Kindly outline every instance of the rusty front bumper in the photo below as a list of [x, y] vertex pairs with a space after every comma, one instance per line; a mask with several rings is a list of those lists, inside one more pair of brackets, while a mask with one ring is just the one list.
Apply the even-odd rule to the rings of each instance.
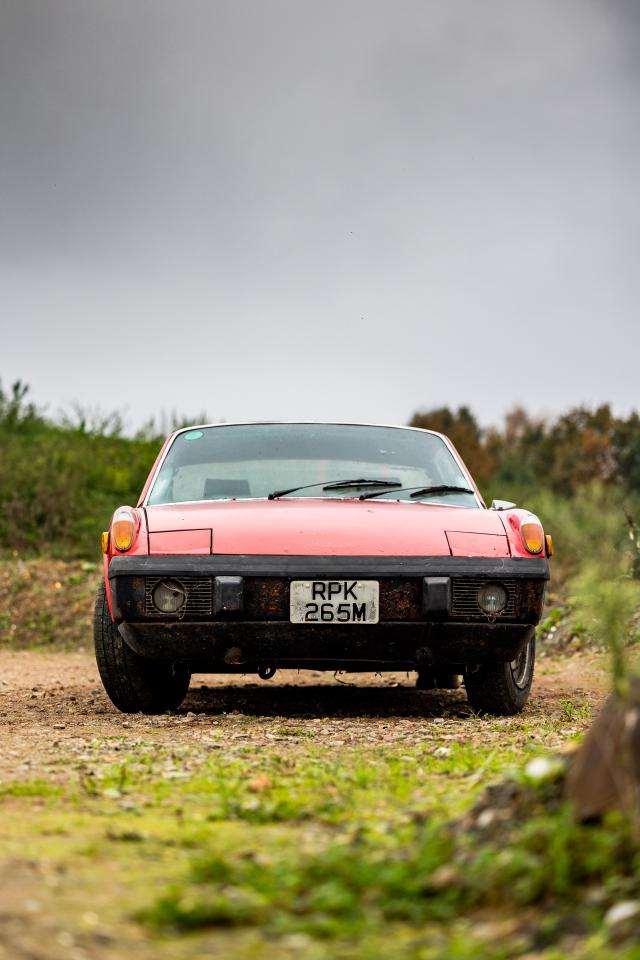
[[[542, 613], [545, 583], [549, 575], [545, 558], [501, 559], [433, 557], [283, 557], [215, 556], [115, 557], [109, 568], [113, 615], [126, 642], [141, 656], [186, 660], [199, 669], [217, 669], [233, 647], [236, 665], [248, 669], [265, 662], [286, 666], [341, 665], [365, 663], [406, 668], [430, 664], [464, 664], [515, 659], [530, 636]], [[380, 621], [376, 624], [294, 624], [289, 622], [289, 584], [295, 578], [375, 577], [380, 583]], [[185, 586], [188, 599], [184, 610], [173, 616], [158, 613], [150, 602], [150, 585], [164, 578], [176, 578]], [[478, 584], [497, 579], [506, 587], [509, 601], [502, 614], [491, 620], [474, 603]]]

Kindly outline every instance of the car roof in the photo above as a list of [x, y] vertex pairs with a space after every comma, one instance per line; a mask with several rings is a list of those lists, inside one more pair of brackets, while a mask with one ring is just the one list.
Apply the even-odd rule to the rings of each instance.
[[437, 431], [405, 425], [352, 421], [322, 420], [297, 420], [293, 419], [281, 420], [272, 420], [252, 420], [195, 424], [182, 427], [170, 433], [168, 437], [173, 437], [188, 431], [213, 427], [224, 427], [233, 426], [285, 424], [300, 425], [327, 425], [373, 427], [379, 427], [422, 432], [445, 438], [445, 435]]

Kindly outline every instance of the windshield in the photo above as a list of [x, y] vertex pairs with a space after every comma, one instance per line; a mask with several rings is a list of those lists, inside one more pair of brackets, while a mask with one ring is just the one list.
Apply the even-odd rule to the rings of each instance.
[[[411, 492], [440, 484], [468, 488], [469, 482], [448, 447], [438, 436], [425, 432], [392, 427], [331, 424], [262, 423], [197, 428], [178, 434], [168, 451], [152, 487], [148, 500], [150, 505], [213, 500], [266, 498], [275, 491], [301, 487], [292, 497], [357, 498], [367, 487], [323, 489], [324, 484], [361, 480], [394, 482], [379, 499], [399, 499], [416, 502]], [[442, 491], [432, 497], [428, 492], [420, 499], [470, 507], [479, 506], [474, 494]]]

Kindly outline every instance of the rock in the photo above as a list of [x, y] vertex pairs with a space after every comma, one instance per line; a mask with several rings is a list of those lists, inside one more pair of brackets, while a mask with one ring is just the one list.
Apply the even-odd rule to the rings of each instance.
[[444, 864], [433, 872], [428, 881], [429, 888], [433, 890], [442, 890], [450, 887], [457, 886], [460, 882], [460, 876], [456, 868], [452, 865]]
[[572, 760], [566, 780], [565, 795], [572, 804], [578, 821], [602, 817], [605, 813], [616, 810], [624, 812], [637, 822], [640, 822], [640, 678], [636, 677], [631, 683], [628, 695], [624, 699], [614, 694], [610, 696]]
[[266, 775], [259, 775], [249, 782], [247, 786], [250, 791], [254, 793], [259, 793], [272, 788], [273, 784], [271, 779]]
[[538, 784], [552, 781], [559, 777], [563, 772], [565, 768], [563, 761], [557, 757], [549, 756], [535, 758], [528, 763], [524, 769], [524, 773], [527, 779], [535, 784]]
[[499, 815], [497, 810], [491, 808], [487, 808], [480, 813], [477, 817], [476, 822], [477, 827], [481, 830], [487, 830], [495, 821], [499, 819]]
[[603, 887], [595, 887], [587, 889], [584, 898], [584, 902], [589, 905], [595, 907], [600, 907], [607, 901], [607, 894]]
[[436, 758], [446, 758], [450, 756], [452, 752], [450, 748], [443, 746], [437, 746], [433, 751], [432, 755]]
[[625, 901], [621, 901], [609, 908], [604, 917], [604, 924], [609, 928], [612, 933], [619, 934], [626, 934], [636, 930], [640, 930], [640, 900], [629, 900]]

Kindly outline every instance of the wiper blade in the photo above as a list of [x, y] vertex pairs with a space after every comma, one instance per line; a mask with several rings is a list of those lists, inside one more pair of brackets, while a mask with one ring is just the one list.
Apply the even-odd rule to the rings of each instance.
[[270, 500], [276, 499], [298, 491], [320, 486], [324, 485], [322, 481], [310, 484], [281, 489], [269, 493], [267, 499]]
[[340, 489], [344, 488], [368, 486], [372, 486], [390, 488], [402, 488], [401, 482], [381, 479], [368, 479], [362, 478], [354, 480], [332, 482], [323, 486], [323, 490]]
[[[410, 494], [410, 498], [419, 498], [424, 496], [433, 494], [437, 495], [447, 493], [465, 493], [472, 494], [475, 492], [467, 487], [441, 484], [425, 487], [415, 488], [417, 487], [402, 487], [397, 492], [410, 490], [415, 491]], [[377, 491], [370, 494], [362, 494], [358, 499], [363, 500], [381, 496], [389, 491]]]
[[475, 492], [468, 487], [452, 485], [434, 485], [417, 490], [409, 495], [412, 498], [418, 498], [422, 496], [430, 494], [451, 493], [465, 493], [472, 494]]
[[321, 481], [314, 483], [295, 487], [277, 490], [269, 494], [267, 499], [270, 500], [276, 499], [301, 490], [309, 489], [315, 487], [320, 487], [324, 490], [345, 489], [352, 487], [372, 486], [390, 488], [399, 488], [403, 485], [398, 481], [393, 481], [381, 479], [372, 479], [360, 478], [358, 479], [352, 479], [331, 481], [327, 483]]

